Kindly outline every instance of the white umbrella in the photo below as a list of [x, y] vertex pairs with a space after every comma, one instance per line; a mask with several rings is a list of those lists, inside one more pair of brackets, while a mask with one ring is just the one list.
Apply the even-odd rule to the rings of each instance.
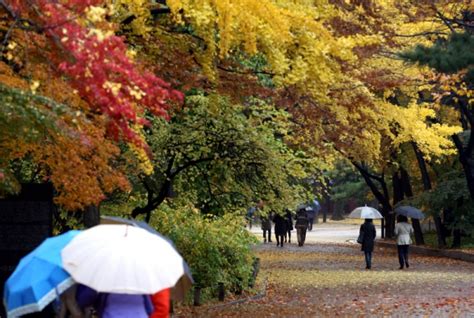
[[71, 275], [75, 281], [90, 287], [100, 292], [134, 294], [153, 294], [161, 290], [174, 286], [184, 273], [184, 263], [182, 258], [168, 241], [143, 229], [127, 225], [99, 225], [78, 234], [61, 252], [64, 267]]
[[349, 218], [374, 219], [382, 219], [383, 217], [380, 213], [379, 211], [374, 208], [366, 206], [362, 207], [358, 207], [352, 211], [349, 215]]

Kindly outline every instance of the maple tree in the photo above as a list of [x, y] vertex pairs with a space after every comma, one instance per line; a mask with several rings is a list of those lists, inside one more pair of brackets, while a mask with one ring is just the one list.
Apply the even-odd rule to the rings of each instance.
[[[103, 1], [72, 1], [59, 3], [47, 1], [2, 1], [2, 24], [5, 28], [3, 42], [2, 83], [8, 87], [20, 88], [15, 94], [25, 97], [10, 103], [11, 111], [3, 113], [7, 121], [15, 120], [20, 122], [19, 127], [26, 127], [22, 134], [14, 135], [14, 126], [5, 125], [0, 139], [4, 153], [0, 167], [2, 188], [6, 190], [18, 190], [18, 181], [34, 181], [14, 178], [9, 164], [14, 160], [30, 160], [38, 173], [32, 174], [35, 179], [52, 181], [58, 193], [56, 202], [68, 209], [74, 210], [99, 203], [109, 193], [115, 189], [127, 190], [128, 186], [124, 165], [118, 162], [121, 152], [116, 141], [123, 141], [135, 152], [137, 157], [146, 158], [147, 147], [139, 130], [147, 123], [145, 116], [147, 112], [165, 117], [169, 101], [181, 102], [182, 94], [172, 89], [169, 84], [137, 65], [128, 51], [123, 39], [115, 35], [113, 25], [105, 20], [107, 9], [100, 6]], [[29, 110], [34, 111], [33, 116], [17, 116]], [[35, 129], [41, 131], [41, 138], [33, 139]], [[10, 99], [7, 93], [4, 98]]]

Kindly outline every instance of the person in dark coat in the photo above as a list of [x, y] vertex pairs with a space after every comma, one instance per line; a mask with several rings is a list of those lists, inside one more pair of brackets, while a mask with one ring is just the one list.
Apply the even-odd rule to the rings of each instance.
[[373, 224], [372, 219], [365, 219], [365, 223], [361, 225], [359, 235], [362, 241], [361, 246], [361, 251], [364, 251], [366, 264], [366, 269], [371, 269], [372, 254], [374, 247], [374, 242], [376, 235], [376, 230]]
[[299, 208], [297, 212], [295, 227], [297, 231], [298, 246], [303, 246], [305, 241], [306, 233], [309, 224], [306, 211], [305, 208]]
[[275, 222], [275, 235], [277, 243], [277, 246], [283, 247], [283, 239], [287, 232], [287, 222], [286, 218], [277, 213], [275, 213], [273, 219], [274, 224]]
[[268, 242], [272, 242], [271, 237], [271, 226], [272, 228], [271, 219], [271, 215], [267, 216], [261, 215], [260, 220], [261, 218], [261, 228], [263, 231], [264, 244], [265, 243], [266, 243], [268, 237]]
[[293, 217], [291, 211], [288, 209], [286, 209], [286, 213], [285, 217], [287, 222], [287, 235], [285, 235], [285, 244], [287, 241], [287, 236], [288, 238], [288, 243], [291, 243], [291, 232], [294, 228], [293, 227]]

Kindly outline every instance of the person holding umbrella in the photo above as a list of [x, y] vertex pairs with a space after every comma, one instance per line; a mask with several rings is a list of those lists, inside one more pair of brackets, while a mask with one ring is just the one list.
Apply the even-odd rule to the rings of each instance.
[[358, 218], [365, 219], [365, 222], [361, 225], [357, 241], [361, 246], [361, 251], [364, 251], [366, 264], [366, 269], [371, 269], [372, 254], [374, 247], [374, 241], [376, 237], [376, 231], [375, 227], [373, 223], [373, 219], [382, 219], [383, 217], [380, 212], [376, 209], [366, 205], [363, 207], [357, 207], [349, 214], [349, 218]]
[[410, 235], [414, 233], [414, 230], [411, 224], [408, 223], [408, 218], [403, 215], [397, 215], [397, 222], [394, 232], [396, 236], [397, 240], [397, 246], [399, 262], [400, 266], [400, 270], [404, 268], [404, 266], [409, 269], [408, 254], [409, 244], [413, 243], [412, 242]]
[[365, 219], [365, 222], [361, 225], [360, 229], [358, 242], [361, 243], [361, 251], [363, 251], [365, 256], [366, 265], [366, 269], [371, 269], [372, 254], [374, 247], [374, 242], [376, 235], [376, 230], [372, 219]]

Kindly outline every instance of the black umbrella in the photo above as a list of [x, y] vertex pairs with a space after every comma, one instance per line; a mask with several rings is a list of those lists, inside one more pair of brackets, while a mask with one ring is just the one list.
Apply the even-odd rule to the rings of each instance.
[[424, 213], [420, 210], [414, 207], [410, 206], [400, 206], [396, 208], [395, 208], [394, 212], [397, 214], [407, 216], [405, 217], [416, 219], [421, 219], [425, 218], [425, 217]]

